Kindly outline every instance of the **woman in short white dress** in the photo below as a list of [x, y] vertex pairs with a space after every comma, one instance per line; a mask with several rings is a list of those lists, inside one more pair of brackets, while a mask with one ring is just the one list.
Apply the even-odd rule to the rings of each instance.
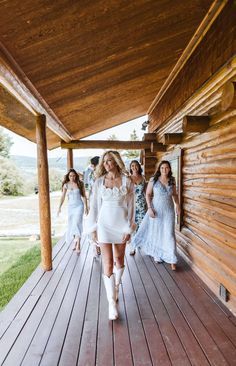
[[79, 179], [79, 175], [74, 169], [70, 169], [64, 178], [62, 185], [62, 194], [58, 211], [58, 215], [59, 214], [64, 201], [67, 194], [68, 200], [68, 222], [66, 236], [66, 242], [69, 243], [74, 239], [74, 249], [78, 255], [80, 252], [80, 244], [83, 228], [83, 214], [88, 212], [87, 203], [84, 186], [83, 182]]
[[[96, 170], [96, 180], [93, 187], [93, 192], [89, 214], [86, 220], [86, 232], [91, 233], [94, 241], [98, 242], [101, 248], [103, 267], [104, 272], [103, 277], [109, 305], [109, 319], [114, 320], [118, 318], [116, 302], [118, 299], [118, 291], [124, 269], [124, 259], [126, 243], [130, 239], [130, 235], [135, 228], [135, 206], [134, 185], [129, 177], [119, 153], [116, 151], [106, 151], [102, 157]], [[114, 267], [115, 274], [112, 272]]]

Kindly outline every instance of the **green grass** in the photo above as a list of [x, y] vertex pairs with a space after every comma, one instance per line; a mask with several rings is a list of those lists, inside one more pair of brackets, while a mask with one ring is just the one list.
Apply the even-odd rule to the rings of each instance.
[[26, 236], [25, 238], [19, 237], [21, 238], [13, 237], [2, 237], [4, 238], [0, 238], [0, 275], [3, 273], [13, 265], [18, 259], [21, 256], [28, 250], [35, 246], [37, 242], [31, 242]]
[[[29, 249], [23, 254], [4, 272], [0, 276], [0, 310], [2, 310], [5, 305], [9, 302], [14, 295], [20, 288], [39, 264], [41, 260], [40, 248], [40, 244], [35, 244], [35, 242], [33, 247]], [[53, 237], [53, 245], [59, 240]]]

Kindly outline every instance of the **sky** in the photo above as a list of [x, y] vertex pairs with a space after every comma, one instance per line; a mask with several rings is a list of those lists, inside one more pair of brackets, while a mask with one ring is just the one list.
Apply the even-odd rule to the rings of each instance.
[[[145, 131], [141, 130], [142, 123], [147, 120], [147, 116], [144, 116], [125, 123], [115, 127], [108, 129], [104, 131], [90, 136], [85, 139], [102, 140], [106, 140], [110, 135], [115, 134], [119, 140], [130, 140], [130, 135], [133, 131], [135, 129], [138, 137], [141, 141], [143, 135]], [[5, 132], [11, 137], [14, 144], [12, 145], [10, 153], [12, 155], [19, 155], [23, 156], [36, 157], [37, 153], [36, 144], [31, 142], [28, 140], [17, 135], [9, 130], [5, 129]], [[90, 149], [76, 150], [76, 148], [73, 152], [73, 156], [77, 157], [82, 156], [90, 156], [101, 155], [104, 151], [101, 149]], [[68, 150], [64, 149], [58, 148], [47, 152], [49, 157], [51, 158], [56, 157], [61, 157], [66, 156]]]

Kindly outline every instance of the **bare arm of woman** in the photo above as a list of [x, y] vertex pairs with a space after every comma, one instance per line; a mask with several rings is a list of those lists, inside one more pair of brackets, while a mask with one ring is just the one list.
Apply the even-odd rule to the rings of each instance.
[[82, 191], [83, 195], [82, 193], [82, 197], [84, 204], [84, 211], [87, 216], [88, 214], [88, 204], [86, 195], [84, 183], [82, 181], [81, 184], [82, 182], [81, 187]]
[[172, 197], [174, 202], [176, 206], [176, 213], [179, 217], [180, 213], [180, 208], [178, 196], [176, 189], [176, 185], [174, 185], [173, 188], [173, 192]]
[[153, 189], [153, 181], [150, 180], [147, 186], [146, 193], [146, 199], [147, 203], [148, 211], [147, 210], [148, 213], [151, 218], [155, 218], [156, 214], [152, 206]]
[[92, 194], [90, 198], [90, 209], [87, 217], [85, 221], [85, 231], [87, 234], [91, 234], [92, 237], [94, 241], [97, 241], [97, 221], [99, 210], [98, 201], [100, 201], [99, 188], [99, 179], [97, 179], [94, 184], [93, 186], [93, 190]]
[[136, 226], [135, 221], [135, 201], [134, 184], [132, 180], [133, 179], [127, 178], [128, 182], [127, 187], [128, 190], [127, 195], [127, 202], [128, 214], [129, 228], [129, 232], [125, 233], [122, 242], [124, 243], [130, 240], [131, 233], [135, 230]]
[[62, 205], [63, 205], [65, 198], [67, 190], [66, 186], [64, 184], [61, 197], [59, 207], [57, 214], [58, 215], [60, 214]]

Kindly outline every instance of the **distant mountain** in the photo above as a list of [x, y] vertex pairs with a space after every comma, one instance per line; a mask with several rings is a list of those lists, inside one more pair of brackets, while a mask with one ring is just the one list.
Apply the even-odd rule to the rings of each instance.
[[[20, 170], [27, 172], [35, 172], [37, 168], [37, 159], [33, 157], [14, 155], [13, 154], [10, 158]], [[60, 158], [50, 158], [48, 159], [49, 163], [49, 168], [53, 168], [61, 170], [64, 172], [68, 171], [67, 170], [67, 159], [63, 157], [62, 158], [58, 157]], [[77, 171], [82, 172], [84, 171], [87, 166], [90, 158], [89, 156], [87, 157], [74, 157], [74, 167]]]

